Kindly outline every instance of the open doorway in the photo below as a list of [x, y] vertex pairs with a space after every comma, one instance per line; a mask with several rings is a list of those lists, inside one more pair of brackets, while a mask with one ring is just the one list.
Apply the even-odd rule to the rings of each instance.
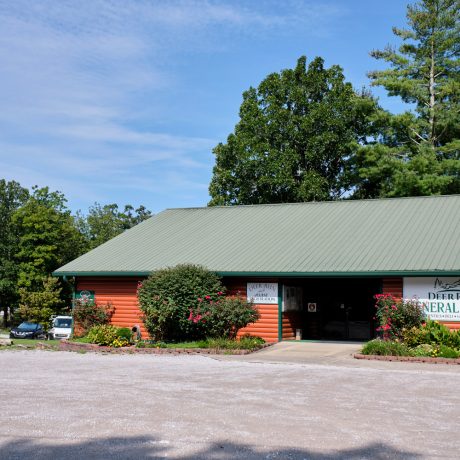
[[374, 336], [375, 326], [373, 318], [374, 312], [374, 301], [373, 296], [380, 291], [381, 283], [379, 279], [367, 278], [354, 279], [350, 278], [323, 278], [321, 279], [304, 279], [290, 280], [283, 283], [283, 339], [326, 340], [369, 340]]

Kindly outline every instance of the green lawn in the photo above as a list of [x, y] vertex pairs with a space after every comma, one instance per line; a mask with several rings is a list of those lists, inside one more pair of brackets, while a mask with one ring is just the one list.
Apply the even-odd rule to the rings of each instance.
[[12, 339], [12, 346], [0, 346], [0, 350], [11, 349], [20, 349], [24, 348], [31, 349], [35, 349], [38, 343], [42, 343], [51, 349], [58, 350], [59, 340], [44, 340], [22, 339]]

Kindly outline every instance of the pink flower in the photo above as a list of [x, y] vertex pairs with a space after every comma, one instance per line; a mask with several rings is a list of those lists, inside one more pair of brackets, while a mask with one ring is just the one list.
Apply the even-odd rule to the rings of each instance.
[[211, 300], [211, 296], [207, 295], [205, 297], [206, 300]]
[[220, 292], [216, 292], [218, 293], [216, 294], [220, 296], [224, 294], [223, 293], [222, 291], [218, 291]]
[[201, 298], [196, 299], [200, 302], [201, 302], [204, 300]]

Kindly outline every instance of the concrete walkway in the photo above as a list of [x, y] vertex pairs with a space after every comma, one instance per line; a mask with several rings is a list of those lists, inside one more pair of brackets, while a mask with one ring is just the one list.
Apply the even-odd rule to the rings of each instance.
[[446, 372], [460, 372], [460, 366], [441, 364], [413, 363], [391, 362], [371, 360], [359, 360], [354, 358], [353, 355], [361, 350], [363, 342], [329, 342], [325, 341], [317, 342], [284, 341], [252, 354], [239, 356], [221, 355], [217, 355], [215, 359], [229, 361], [239, 361], [257, 363], [274, 363], [333, 366], [355, 368], [388, 369], [403, 369], [420, 370], [425, 369], [435, 372], [439, 371]]
[[353, 342], [325, 342], [327, 341], [315, 342], [285, 341], [276, 344], [259, 352], [246, 356], [246, 360], [251, 361], [304, 364], [343, 364], [348, 361], [353, 361], [353, 354], [359, 352], [363, 343]]

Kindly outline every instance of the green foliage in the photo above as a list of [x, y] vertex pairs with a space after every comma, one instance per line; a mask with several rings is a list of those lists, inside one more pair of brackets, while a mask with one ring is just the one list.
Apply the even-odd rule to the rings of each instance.
[[60, 192], [49, 192], [47, 187], [40, 189], [34, 186], [33, 193], [24, 205], [17, 209], [12, 217], [12, 221], [18, 235], [18, 251], [16, 255], [19, 265], [18, 286], [37, 291], [42, 286], [43, 280], [53, 271], [81, 254], [83, 245], [83, 238], [74, 226], [73, 218], [65, 207], [66, 200]]
[[265, 342], [261, 337], [245, 335], [238, 340], [226, 338], [209, 338], [206, 340], [207, 344], [207, 348], [219, 349], [228, 350], [256, 350], [261, 348]]
[[447, 358], [451, 358], [455, 359], [460, 357], [460, 351], [451, 347], [441, 344], [436, 346], [435, 346], [433, 351], [432, 356], [439, 357]]
[[391, 68], [368, 73], [374, 86], [383, 86], [390, 96], [399, 96], [405, 102], [415, 105], [415, 113], [409, 112], [394, 116], [386, 116], [387, 120], [381, 127], [379, 143], [363, 147], [351, 161], [357, 197], [406, 196], [460, 193], [460, 68], [459, 63], [460, 29], [460, 10], [458, 0], [421, 0], [407, 8], [408, 29], [392, 28], [395, 35], [401, 39], [402, 43], [398, 50], [388, 45], [384, 50], [375, 50], [370, 54], [375, 58], [387, 62]]
[[124, 210], [120, 211], [117, 204], [101, 205], [95, 202], [94, 206], [90, 207], [87, 217], [78, 212], [76, 223], [77, 227], [85, 239], [89, 249], [92, 249], [102, 244], [150, 217], [151, 217], [151, 212], [141, 205], [136, 209], [130, 205], [125, 205]]
[[73, 313], [74, 323], [74, 332], [77, 337], [85, 334], [93, 327], [99, 325], [106, 325], [109, 323], [114, 311], [112, 304], [98, 305], [93, 301], [89, 301], [75, 300], [74, 303]]
[[256, 350], [261, 348], [266, 343], [261, 337], [245, 335], [238, 340], [225, 338], [209, 338], [197, 341], [172, 343], [149, 341], [139, 341], [135, 346], [139, 348], [182, 348], [186, 349], [195, 348], [227, 350]]
[[126, 329], [130, 332], [128, 328], [120, 328], [110, 325], [104, 324], [102, 325], [93, 326], [89, 331], [86, 337], [88, 343], [92, 343], [97, 344], [103, 346], [120, 347], [127, 346], [131, 344], [131, 336], [127, 337]]
[[444, 325], [435, 321], [427, 320], [425, 323], [418, 327], [409, 328], [403, 332], [402, 340], [410, 347], [415, 347], [422, 344], [437, 345], [443, 345], [457, 349], [460, 349], [460, 331], [452, 331]]
[[430, 357], [433, 355], [434, 348], [432, 345], [426, 344], [421, 344], [412, 349], [413, 356], [421, 357], [425, 356]]
[[190, 311], [189, 319], [201, 332], [203, 336], [214, 338], [220, 338], [235, 339], [239, 330], [255, 322], [259, 319], [260, 315], [253, 303], [239, 297], [222, 297], [215, 301], [205, 298], [200, 301], [198, 309]]
[[410, 348], [405, 344], [400, 342], [387, 340], [376, 339], [368, 342], [364, 345], [362, 349], [362, 353], [366, 355], [398, 356], [410, 356], [413, 354]]
[[20, 300], [18, 312], [18, 316], [23, 320], [36, 322], [42, 324], [45, 330], [49, 328], [52, 315], [60, 312], [63, 306], [63, 302], [60, 297], [61, 289], [59, 280], [55, 278], [49, 277], [43, 281], [43, 288], [37, 291], [32, 291], [25, 288], [20, 288], [19, 291]]
[[12, 217], [28, 198], [28, 191], [15, 181], [6, 182], [4, 179], [0, 179], [0, 309], [4, 314], [3, 318], [4, 328], [8, 327], [8, 309], [13, 310], [17, 304], [18, 296], [17, 284], [18, 270], [18, 265], [16, 262], [16, 255], [18, 251], [18, 236], [12, 221]]
[[346, 83], [341, 67], [335, 66], [325, 68], [322, 58], [315, 58], [306, 68], [306, 57], [300, 57], [295, 68], [268, 75], [257, 88], [251, 88], [243, 94], [243, 101], [240, 108], [240, 119], [233, 133], [228, 136], [227, 143], [217, 145], [213, 151], [216, 157], [212, 180], [209, 188], [211, 199], [210, 205], [251, 204], [336, 199], [342, 195], [348, 180], [343, 174], [345, 163], [360, 143], [366, 143], [369, 135], [374, 133], [372, 117], [378, 109], [376, 102], [366, 93], [356, 94], [350, 83]]
[[216, 274], [202, 267], [191, 265], [178, 265], [178, 266], [157, 271], [139, 285], [137, 292], [140, 308], [144, 315], [143, 320], [147, 330], [152, 338], [157, 341], [168, 340], [181, 340], [192, 339], [201, 334], [188, 319], [190, 310], [195, 311], [199, 309], [200, 299], [208, 298], [215, 301], [225, 292], [220, 279]]
[[385, 340], [389, 340], [402, 339], [405, 330], [415, 327], [419, 327], [425, 320], [425, 317], [422, 304], [415, 300], [409, 300], [397, 299], [388, 294], [375, 294], [376, 304], [376, 310], [375, 317], [379, 325], [377, 329]]

